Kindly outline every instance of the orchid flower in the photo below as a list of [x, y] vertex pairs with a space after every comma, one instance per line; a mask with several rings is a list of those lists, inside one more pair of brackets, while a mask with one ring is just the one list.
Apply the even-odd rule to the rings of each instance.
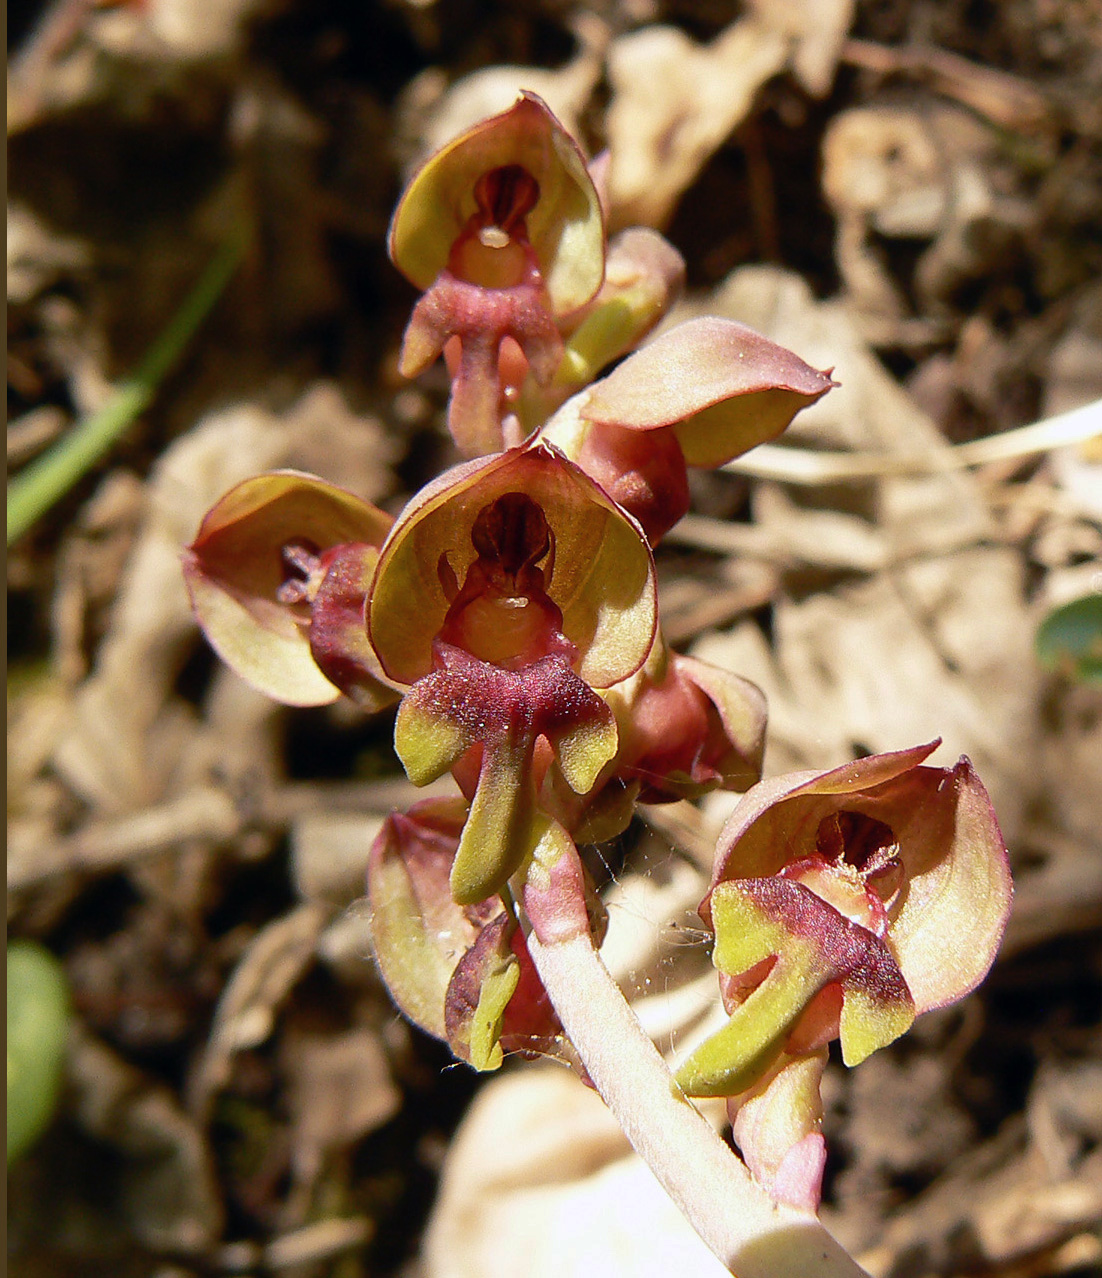
[[[372, 645], [388, 678], [408, 688], [399, 710], [394, 739], [398, 754], [413, 782], [423, 785], [451, 769], [471, 806], [450, 874], [451, 895], [462, 904], [472, 904], [501, 891], [522, 865], [529, 868], [526, 892], [537, 901], [562, 857], [561, 873], [577, 862], [573, 843], [553, 812], [540, 807], [540, 791], [551, 770], [577, 795], [587, 794], [616, 753], [618, 737], [614, 714], [596, 692], [634, 673], [646, 658], [656, 630], [654, 564], [640, 531], [591, 479], [547, 445], [536, 445], [458, 467], [430, 485], [409, 505], [382, 548], [367, 615]], [[538, 908], [539, 926], [585, 927], [584, 911], [553, 925]]]
[[952, 768], [921, 766], [937, 743], [865, 758], [826, 772], [795, 773], [761, 782], [741, 799], [721, 835], [712, 885], [699, 911], [716, 936], [713, 958], [731, 1021], [692, 1053], [676, 1073], [676, 1083], [689, 1096], [727, 1096], [736, 1134], [749, 1166], [776, 1195], [811, 1208], [817, 1205], [823, 1158], [818, 1087], [827, 1042], [840, 1037], [844, 1062], [853, 1066], [906, 1031], [917, 1014], [959, 1000], [982, 980], [994, 960], [1010, 908], [1011, 886], [1006, 851], [986, 791], [966, 758]]
[[286, 470], [261, 475], [234, 486], [206, 515], [194, 541], [184, 554], [183, 568], [194, 612], [206, 636], [225, 663], [254, 686], [285, 705], [326, 705], [345, 692], [369, 711], [396, 700], [369, 646], [363, 620], [364, 602], [379, 550], [393, 522], [390, 516], [352, 494], [312, 475]]
[[578, 310], [598, 293], [605, 273], [605, 230], [600, 200], [579, 148], [539, 97], [526, 91], [510, 110], [476, 125], [429, 158], [407, 186], [390, 224], [389, 243], [393, 263], [423, 292], [407, 328], [400, 359], [400, 372], [411, 377], [424, 370], [447, 348], [452, 357], [454, 381], [448, 424], [461, 450], [472, 457], [502, 448], [502, 405], [507, 391], [514, 396], [529, 367], [538, 383], [549, 383], [560, 363], [564, 347], [555, 319]]

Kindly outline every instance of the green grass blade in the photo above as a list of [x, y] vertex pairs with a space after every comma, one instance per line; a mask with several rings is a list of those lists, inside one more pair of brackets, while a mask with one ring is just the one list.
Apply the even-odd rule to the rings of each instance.
[[109, 450], [135, 418], [150, 405], [162, 380], [222, 293], [244, 254], [245, 236], [239, 233], [227, 241], [211, 260], [195, 286], [132, 375], [119, 383], [106, 403], [99, 410], [80, 422], [46, 453], [19, 473], [8, 486], [7, 541], [9, 547], [49, 510]]

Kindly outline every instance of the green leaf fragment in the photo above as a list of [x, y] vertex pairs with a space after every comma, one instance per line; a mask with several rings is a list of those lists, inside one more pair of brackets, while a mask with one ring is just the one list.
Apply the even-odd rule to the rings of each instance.
[[56, 445], [18, 474], [8, 486], [7, 545], [14, 543], [109, 451], [129, 426], [151, 404], [159, 386], [221, 294], [242, 259], [248, 238], [239, 229], [221, 246], [186, 299], [130, 377], [120, 382], [101, 408], [75, 425]]
[[1040, 625], [1035, 638], [1035, 651], [1039, 663], [1047, 670], [1062, 674], [1072, 679], [1098, 686], [1102, 684], [1102, 593], [1094, 593], [1071, 601], [1051, 611]]
[[46, 1128], [54, 1112], [61, 1080], [70, 1011], [68, 986], [61, 965], [53, 955], [39, 944], [24, 941], [11, 944], [7, 950], [7, 1155], [9, 1164], [25, 1152]]

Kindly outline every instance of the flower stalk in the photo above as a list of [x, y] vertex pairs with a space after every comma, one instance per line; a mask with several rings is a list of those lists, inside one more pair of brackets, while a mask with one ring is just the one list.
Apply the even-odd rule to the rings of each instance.
[[813, 1214], [774, 1203], [689, 1099], [672, 1086], [669, 1069], [631, 1010], [588, 936], [546, 945], [530, 935], [528, 945], [535, 967], [591, 1080], [620, 1123], [633, 1146], [710, 1249], [738, 1278], [855, 1278], [866, 1273], [835, 1240]]

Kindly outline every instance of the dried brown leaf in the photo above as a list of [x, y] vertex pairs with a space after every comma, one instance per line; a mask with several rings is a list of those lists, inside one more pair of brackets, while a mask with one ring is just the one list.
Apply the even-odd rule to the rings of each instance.
[[324, 905], [309, 902], [272, 921], [255, 936], [240, 959], [220, 998], [208, 1041], [191, 1075], [188, 1090], [189, 1107], [194, 1114], [205, 1115], [214, 1095], [228, 1080], [234, 1054], [264, 1042], [273, 1030], [278, 1009], [313, 959], [318, 938], [331, 912]]
[[713, 153], [748, 114], [755, 92], [783, 66], [788, 48], [784, 34], [750, 16], [731, 25], [709, 45], [697, 44], [677, 28], [653, 25], [617, 38], [609, 48], [608, 71], [613, 93], [606, 124], [611, 153], [610, 194], [612, 220], [619, 225], [641, 224], [661, 227], [669, 220], [678, 200]]
[[348, 1147], [392, 1118], [401, 1109], [401, 1094], [392, 1079], [389, 1063], [377, 1032], [361, 1026], [342, 1033], [328, 1035], [289, 1031], [280, 1048], [288, 1081], [287, 1102], [292, 1121], [292, 1166], [299, 1185], [313, 1185], [328, 1153]]
[[118, 1208], [133, 1233], [147, 1246], [159, 1251], [202, 1252], [211, 1247], [221, 1234], [223, 1223], [221, 1200], [215, 1181], [209, 1148], [192, 1120], [180, 1109], [168, 1088], [155, 1084], [83, 1030], [75, 1035], [69, 1061], [69, 1078], [76, 1121], [91, 1137], [117, 1150], [124, 1158], [118, 1184]]

